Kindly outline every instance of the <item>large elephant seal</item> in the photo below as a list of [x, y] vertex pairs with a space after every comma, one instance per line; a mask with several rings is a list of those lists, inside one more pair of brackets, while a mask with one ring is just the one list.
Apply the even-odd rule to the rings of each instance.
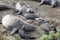
[[[30, 36], [32, 35], [26, 33], [26, 32], [30, 32], [35, 31], [35, 27], [32, 25], [28, 23], [26, 23], [20, 19], [16, 16], [14, 15], [9, 14], [5, 16], [4, 16], [2, 20], [2, 25], [6, 28], [12, 30], [11, 34], [10, 32], [11, 35], [15, 33], [16, 31], [20, 31], [19, 32], [20, 37], [23, 37], [26, 38], [24, 37], [29, 38], [34, 38]], [[23, 36], [24, 35], [26, 36]], [[28, 35], [29, 35], [29, 36], [28, 37]]]
[[12, 30], [11, 34], [13, 34], [17, 31], [22, 27], [22, 24], [16, 16], [8, 14], [9, 15], [4, 16], [2, 19], [2, 24], [5, 28], [10, 29]]
[[6, 5], [8, 4], [0, 3], [0, 11], [11, 9], [12, 8], [8, 8], [10, 7]]
[[18, 2], [16, 3], [14, 3], [15, 9], [18, 13], [19, 11], [19, 15], [22, 11], [22, 13], [27, 13], [25, 12], [31, 13], [35, 12], [35, 10], [29, 7], [28, 8], [28, 3], [27, 6], [24, 2], [24, 4], [22, 4]]
[[34, 19], [40, 17], [38, 16], [33, 13], [34, 14], [30, 13], [24, 13], [26, 14], [21, 14], [27, 19]]
[[53, 7], [59, 6], [58, 5], [58, 1], [56, 0], [41, 0], [41, 3], [39, 5], [45, 4], [49, 4]]
[[33, 31], [34, 31], [35, 28], [32, 26], [26, 25], [26, 29], [25, 26], [25, 25], [19, 30], [19, 34], [21, 38], [26, 39], [36, 39], [33, 37], [34, 36], [29, 33]]
[[19, 36], [20, 34], [21, 38], [26, 39], [35, 39], [32, 35], [22, 30], [20, 31], [19, 29]]

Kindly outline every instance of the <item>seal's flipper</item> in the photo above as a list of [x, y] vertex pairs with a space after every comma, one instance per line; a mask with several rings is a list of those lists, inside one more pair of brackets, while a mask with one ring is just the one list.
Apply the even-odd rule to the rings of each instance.
[[41, 3], [38, 5], [41, 6], [44, 2], [44, 0], [41, 0]]
[[12, 35], [19, 29], [16, 28], [14, 28], [10, 34]]

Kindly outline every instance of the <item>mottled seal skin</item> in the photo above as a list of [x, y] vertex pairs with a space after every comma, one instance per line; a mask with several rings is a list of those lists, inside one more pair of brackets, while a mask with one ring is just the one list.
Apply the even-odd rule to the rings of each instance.
[[51, 25], [48, 23], [44, 23], [42, 29], [43, 30], [45, 31], [45, 34], [49, 34], [49, 31], [54, 31], [56, 34], [57, 30], [55, 25]]
[[26, 32], [31, 32], [35, 31], [36, 28], [34, 26], [25, 24], [23, 30]]
[[34, 14], [36, 10], [33, 9], [29, 7], [26, 6], [28, 5], [21, 5], [20, 3], [16, 3], [15, 6], [16, 12], [19, 12], [17, 13], [23, 16], [27, 19], [33, 19], [37, 18], [37, 15]]
[[24, 30], [19, 30], [19, 34], [21, 38], [26, 39], [35, 39], [32, 35], [27, 32], [23, 31]]
[[58, 1], [56, 0], [41, 0], [41, 3], [38, 5], [48, 4], [52, 6], [53, 7], [57, 7], [58, 5]]
[[13, 31], [9, 34], [13, 34], [17, 31], [23, 26], [21, 21], [15, 16], [13, 15], [8, 14], [6, 15], [2, 18], [2, 25], [6, 28], [11, 30]]
[[[23, 30], [27, 31], [31, 31], [35, 30], [35, 27], [29, 24], [22, 22], [19, 18], [14, 15], [7, 14], [7, 15], [2, 18], [2, 25], [6, 28], [12, 30], [11, 34], [10, 32], [11, 35], [15, 33], [17, 31], [18, 31], [23, 27]], [[23, 26], [23, 25], [24, 25], [25, 26]]]
[[22, 13], [20, 14], [24, 13], [28, 13], [26, 12], [30, 13], [34, 13], [35, 11], [35, 10], [29, 7], [27, 7], [29, 6], [24, 3], [24, 5], [19, 3], [19, 2], [15, 3], [14, 4], [16, 12], [18, 12], [18, 14]]
[[20, 30], [19, 29], [19, 34], [21, 38], [26, 39], [35, 39], [30, 33], [34, 31], [35, 31], [36, 28], [33, 26], [25, 24], [25, 26], [24, 24]]
[[30, 33], [34, 31], [35, 31], [36, 28], [35, 27], [30, 25], [24, 24], [20, 30], [19, 31], [19, 36], [24, 39], [35, 39]]
[[33, 13], [34, 14], [30, 13], [24, 13], [26, 14], [21, 14], [27, 19], [34, 19], [39, 17]]
[[5, 5], [0, 5], [0, 11], [11, 9], [7, 6]]

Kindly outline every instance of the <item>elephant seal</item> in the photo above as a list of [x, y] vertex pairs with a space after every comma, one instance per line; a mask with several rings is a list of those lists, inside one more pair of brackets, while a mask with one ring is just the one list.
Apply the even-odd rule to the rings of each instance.
[[53, 7], [59, 6], [58, 5], [58, 1], [56, 0], [41, 0], [41, 3], [38, 5], [48, 4], [52, 6]]
[[2, 3], [0, 3], [0, 11], [11, 9], [12, 8], [9, 8], [6, 4]]
[[9, 14], [8, 14], [2, 18], [2, 25], [5, 26], [3, 27], [11, 30], [13, 31], [9, 34], [13, 34], [17, 31], [22, 27], [22, 24], [16, 16]]
[[29, 33], [36, 30], [33, 29], [36, 29], [32, 26], [26, 25], [26, 29], [24, 24], [23, 27], [19, 30], [19, 34], [21, 38], [26, 39], [35, 39], [35, 37], [32, 37], [34, 36]]
[[[28, 31], [34, 31], [35, 29], [35, 27], [33, 25], [26, 23], [20, 19], [16, 16], [11, 14], [8, 14], [2, 18], [2, 24], [4, 27], [5, 28], [13, 31], [9, 34], [13, 34], [17, 31], [18, 31], [23, 27], [23, 30]], [[22, 26], [24, 25], [24, 27]]]
[[39, 17], [33, 13], [34, 14], [30, 13], [24, 13], [26, 14], [21, 14], [27, 19], [34, 19]]
[[22, 30], [20, 31], [19, 29], [19, 36], [24, 39], [35, 39], [32, 35]]
[[28, 4], [27, 6], [24, 2], [24, 4], [20, 4], [19, 2], [15, 3], [14, 2], [15, 9], [18, 13], [19, 15], [22, 11], [22, 13], [26, 13], [26, 12], [30, 13], [34, 13], [35, 11], [35, 10], [29, 7], [28, 8]]

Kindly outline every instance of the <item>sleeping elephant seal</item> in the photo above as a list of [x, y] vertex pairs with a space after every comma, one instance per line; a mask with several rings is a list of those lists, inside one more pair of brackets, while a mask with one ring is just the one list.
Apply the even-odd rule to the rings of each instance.
[[20, 32], [19, 30], [19, 34], [21, 38], [26, 39], [35, 39], [32, 35], [27, 32], [26, 32], [22, 30]]
[[49, 4], [53, 7], [59, 6], [58, 5], [58, 1], [56, 0], [41, 0], [41, 3], [39, 5], [45, 4]]
[[17, 31], [22, 27], [22, 23], [16, 16], [9, 14], [8, 14], [2, 18], [2, 25], [5, 26], [3, 27], [11, 30], [13, 31], [9, 34], [13, 34]]
[[34, 19], [39, 17], [33, 13], [23, 13], [25, 14], [21, 14], [27, 19]]
[[8, 5], [4, 3], [0, 3], [0, 11], [11, 9], [11, 7], [10, 9]]
[[29, 34], [34, 31], [35, 31], [35, 30], [34, 26], [29, 25], [25, 25], [19, 30], [19, 34], [21, 38], [26, 39], [34, 39], [36, 38], [32, 36], [34, 35]]
[[18, 14], [23, 13], [34, 13], [35, 11], [35, 10], [27, 6], [29, 6], [27, 3], [27, 5], [24, 3], [22, 4], [18, 2], [17, 3], [13, 3], [15, 7], [15, 12], [18, 12]]
[[[16, 16], [11, 14], [8, 14], [2, 18], [2, 24], [4, 26], [4, 28], [9, 29], [9, 30], [12, 30], [12, 32], [10, 34], [14, 34], [16, 31], [19, 31], [21, 29], [22, 30], [23, 29], [26, 32], [26, 31], [34, 31], [35, 30], [35, 27], [27, 23], [26, 23], [20, 19]], [[25, 25], [23, 26], [23, 25]], [[23, 27], [23, 28], [22, 28]]]

